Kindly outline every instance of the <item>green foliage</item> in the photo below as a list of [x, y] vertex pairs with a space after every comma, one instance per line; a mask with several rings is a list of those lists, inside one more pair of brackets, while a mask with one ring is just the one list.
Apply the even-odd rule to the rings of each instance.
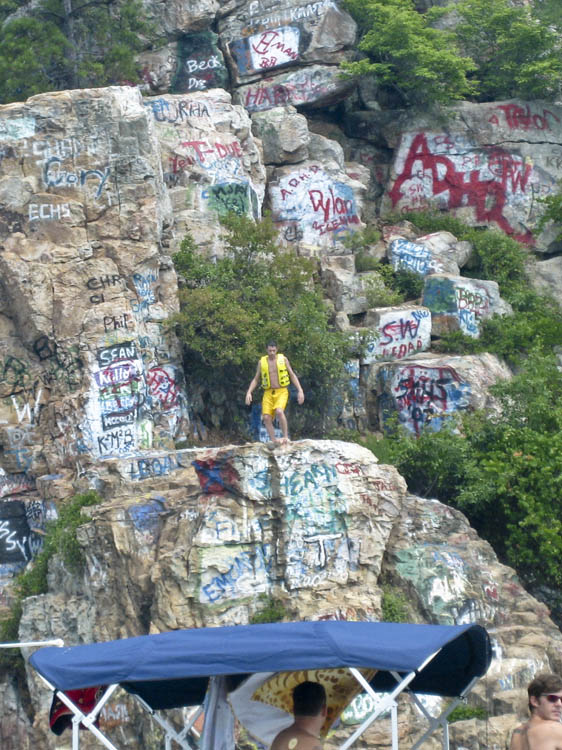
[[[539, 0], [530, 7], [504, 0], [463, 0], [445, 8], [435, 7], [424, 13], [417, 11], [413, 0], [346, 0], [345, 5], [358, 23], [361, 35], [358, 48], [365, 55], [364, 59], [342, 65], [345, 74], [357, 76], [374, 75], [380, 87], [399, 92], [403, 105], [445, 103], [455, 99], [470, 98], [480, 101], [491, 101], [519, 97], [525, 99], [554, 99], [559, 95], [562, 81], [561, 28], [559, 0]], [[447, 31], [434, 27], [437, 20], [449, 11], [455, 18], [455, 31]]]
[[48, 524], [42, 551], [38, 554], [33, 563], [18, 577], [15, 589], [19, 597], [22, 598], [47, 592], [47, 577], [49, 561], [54, 555], [58, 555], [69, 572], [78, 574], [82, 571], [84, 560], [76, 535], [77, 528], [87, 520], [82, 516], [81, 511], [83, 507], [91, 506], [99, 503], [101, 499], [95, 491], [89, 491], [73, 497], [70, 501], [59, 507], [57, 520]]
[[388, 287], [385, 282], [383, 274], [375, 272], [365, 280], [365, 288], [367, 303], [369, 308], [382, 307], [389, 307], [398, 304], [403, 301], [403, 296], [398, 292]]
[[[17, 578], [14, 583], [15, 601], [8, 616], [0, 620], [0, 642], [17, 642], [19, 626], [22, 613], [22, 601], [27, 597], [46, 593], [48, 589], [47, 580], [49, 561], [55, 555], [59, 555], [68, 571], [77, 575], [83, 570], [84, 558], [76, 537], [76, 529], [87, 520], [81, 514], [81, 508], [100, 503], [101, 499], [93, 490], [75, 496], [58, 508], [58, 517], [56, 521], [48, 523], [43, 548], [31, 564]], [[18, 651], [0, 650], [0, 679], [3, 675], [13, 673], [20, 682], [25, 682], [23, 661]]]
[[387, 587], [383, 588], [381, 600], [382, 618], [383, 622], [409, 622], [409, 618], [408, 603], [403, 593], [399, 591], [395, 591]]
[[562, 555], [562, 515], [558, 501], [562, 491], [562, 375], [553, 356], [544, 354], [538, 349], [531, 352], [517, 375], [492, 387], [491, 391], [499, 401], [502, 413], [494, 417], [485, 412], [465, 415], [459, 433], [449, 428], [437, 432], [423, 431], [418, 439], [398, 428], [381, 440], [370, 439], [362, 441], [381, 461], [394, 464], [406, 480], [410, 491], [423, 497], [434, 497], [465, 512], [473, 526], [490, 542], [502, 560], [515, 568], [525, 583], [559, 589], [562, 583], [562, 573], [559, 562]]
[[463, 704], [460, 704], [447, 716], [448, 723], [472, 719], [477, 719], [486, 720], [488, 717], [488, 713], [484, 708], [480, 707]]
[[250, 617], [250, 624], [259, 624], [264, 623], [279, 622], [283, 620], [287, 613], [284, 604], [275, 598], [266, 596], [264, 593], [259, 596], [259, 609], [255, 614]]
[[366, 55], [366, 59], [341, 65], [346, 74], [355, 76], [374, 75], [378, 83], [398, 93], [404, 104], [419, 104], [446, 103], [453, 99], [464, 99], [475, 92], [466, 75], [475, 67], [471, 60], [460, 55], [452, 33], [432, 28], [424, 15], [416, 11], [412, 0], [346, 0], [345, 6], [358, 23], [362, 35], [357, 48]]
[[390, 283], [393, 289], [395, 289], [402, 297], [406, 301], [412, 300], [420, 298], [423, 292], [424, 282], [423, 277], [416, 273], [407, 269], [400, 268], [393, 272], [393, 277]]
[[561, 37], [546, 24], [537, 18], [529, 7], [514, 4], [506, 0], [464, 0], [453, 7], [459, 18], [455, 31], [460, 48], [476, 63], [475, 77], [478, 83], [480, 101], [491, 101], [519, 97], [524, 99], [553, 98], [559, 93], [562, 79]]
[[448, 215], [431, 213], [411, 213], [402, 217], [414, 222], [421, 232], [449, 231], [460, 240], [468, 241], [473, 245], [474, 253], [468, 274], [471, 278], [490, 279], [498, 282], [501, 296], [512, 305], [514, 314], [509, 316], [495, 316], [482, 322], [480, 338], [475, 339], [458, 332], [444, 335], [434, 347], [440, 351], [469, 354], [487, 351], [499, 355], [514, 364], [533, 348], [539, 347], [544, 354], [551, 351], [553, 346], [562, 345], [562, 330], [559, 306], [551, 296], [537, 293], [530, 285], [526, 271], [527, 255], [519, 243], [499, 231], [469, 227], [460, 220]]
[[[134, 59], [136, 53], [145, 46], [145, 38], [151, 34], [151, 28], [144, 20], [144, 10], [140, 0], [95, 0], [82, 4], [74, 0], [41, 0], [21, 18], [7, 18], [0, 29], [0, 102], [7, 102], [21, 100], [43, 91], [102, 86], [113, 83], [138, 82], [138, 75]], [[0, 8], [0, 18], [3, 10], [6, 17], [16, 3], [4, 1]]]
[[410, 492], [422, 497], [437, 497], [447, 503], [452, 502], [466, 482], [466, 466], [470, 448], [466, 441], [459, 433], [454, 431], [454, 424], [435, 432], [426, 429], [417, 437], [395, 425], [381, 440], [371, 437], [360, 441], [376, 455], [380, 462], [393, 464], [406, 480]]
[[395, 305], [405, 301], [419, 298], [423, 290], [423, 277], [407, 269], [399, 269], [395, 272], [390, 264], [382, 262], [371, 256], [361, 254], [355, 255], [355, 266], [357, 271], [370, 271], [374, 273], [365, 280], [367, 302], [369, 307], [381, 307]]
[[555, 194], [539, 199], [539, 202], [544, 204], [546, 207], [544, 212], [539, 220], [537, 227], [541, 231], [551, 220], [559, 229], [556, 240], [562, 242], [562, 180], [559, 183], [559, 191]]
[[269, 217], [258, 223], [244, 216], [230, 215], [222, 221], [227, 232], [225, 256], [215, 262], [199, 256], [191, 238], [186, 238], [174, 259], [176, 269], [184, 281], [180, 290], [180, 311], [173, 322], [184, 345], [186, 374], [206, 386], [210, 402], [224, 401], [224, 412], [221, 425], [230, 431], [245, 422], [244, 393], [255, 372], [258, 360], [264, 353], [267, 340], [276, 339], [280, 351], [287, 355], [305, 390], [308, 434], [318, 434], [323, 422], [317, 418], [327, 412], [328, 406], [326, 395], [342, 375], [350, 344], [344, 335], [329, 328], [329, 316], [320, 291], [315, 286], [313, 262], [280, 249], [276, 243], [276, 230]]

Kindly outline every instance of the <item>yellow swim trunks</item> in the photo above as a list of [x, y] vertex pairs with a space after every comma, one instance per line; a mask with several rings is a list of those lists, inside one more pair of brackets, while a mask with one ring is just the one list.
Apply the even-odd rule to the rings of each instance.
[[276, 409], [285, 409], [288, 401], [288, 388], [284, 387], [283, 388], [271, 389], [266, 389], [264, 392], [262, 402], [262, 415], [268, 414], [273, 417]]

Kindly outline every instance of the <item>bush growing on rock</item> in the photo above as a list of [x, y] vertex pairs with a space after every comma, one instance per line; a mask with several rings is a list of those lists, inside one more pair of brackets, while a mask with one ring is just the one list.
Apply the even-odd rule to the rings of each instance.
[[[508, 0], [467, 0], [444, 7], [431, 7], [427, 13], [419, 12], [411, 0], [346, 0], [345, 6], [357, 22], [361, 36], [357, 46], [366, 58], [341, 65], [346, 74], [374, 76], [382, 94], [390, 92], [394, 94], [393, 106], [445, 104], [462, 98], [480, 101], [491, 101], [518, 97], [525, 99], [553, 99], [559, 94], [562, 82], [562, 62], [559, 12], [551, 0], [542, 0], [531, 7], [512, 3]], [[445, 15], [452, 30], [437, 28], [440, 19]]]
[[451, 100], [466, 98], [476, 91], [468, 80], [468, 74], [475, 66], [474, 61], [460, 55], [452, 33], [430, 27], [426, 15], [416, 11], [412, 0], [346, 0], [345, 6], [357, 22], [361, 35], [357, 48], [366, 55], [365, 59], [341, 64], [345, 73], [353, 75], [374, 75], [379, 84], [398, 97], [400, 105], [446, 103]]
[[205, 384], [201, 396], [201, 416], [206, 422], [235, 434], [246, 433], [247, 412], [244, 406], [244, 393], [255, 371], [257, 361], [264, 353], [267, 340], [276, 339], [280, 351], [287, 355], [305, 390], [305, 407], [291, 418], [292, 432], [300, 425], [300, 431], [308, 436], [320, 434], [329, 406], [327, 395], [342, 376], [349, 349], [347, 337], [329, 327], [329, 312], [315, 283], [313, 262], [281, 249], [276, 242], [277, 232], [269, 217], [257, 223], [244, 216], [231, 215], [222, 220], [226, 231], [225, 256], [215, 261], [200, 256], [191, 237], [186, 237], [174, 259], [176, 270], [184, 282], [180, 290], [180, 312], [173, 321], [184, 347], [184, 364], [188, 380]]

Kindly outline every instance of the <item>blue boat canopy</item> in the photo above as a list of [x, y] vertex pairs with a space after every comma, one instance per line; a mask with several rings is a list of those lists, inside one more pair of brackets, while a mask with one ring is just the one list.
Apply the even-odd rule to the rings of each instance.
[[[370, 685], [377, 691], [389, 691], [396, 683], [391, 671], [402, 674], [420, 670], [409, 686], [414, 692], [459, 697], [472, 680], [485, 674], [491, 661], [490, 641], [485, 629], [477, 625], [453, 626], [337, 621], [317, 621], [190, 629], [80, 646], [59, 648], [52, 647], [39, 649], [30, 658], [31, 665], [58, 690], [65, 691], [103, 685], [119, 684], [129, 692], [138, 695], [154, 710], [201, 704], [211, 676], [230, 676], [233, 688], [250, 674], [258, 672], [277, 672], [336, 667], [370, 667], [378, 670]], [[420, 669], [429, 657], [437, 652], [436, 656]]]

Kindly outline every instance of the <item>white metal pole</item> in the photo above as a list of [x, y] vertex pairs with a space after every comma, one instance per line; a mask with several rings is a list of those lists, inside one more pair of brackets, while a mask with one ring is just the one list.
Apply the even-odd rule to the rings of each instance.
[[5, 643], [0, 643], [0, 648], [21, 648], [40, 647], [49, 646], [64, 647], [64, 640], [60, 639], [55, 639], [40, 641]]
[[396, 702], [394, 702], [391, 709], [391, 722], [392, 744], [392, 750], [398, 750], [398, 708]]

